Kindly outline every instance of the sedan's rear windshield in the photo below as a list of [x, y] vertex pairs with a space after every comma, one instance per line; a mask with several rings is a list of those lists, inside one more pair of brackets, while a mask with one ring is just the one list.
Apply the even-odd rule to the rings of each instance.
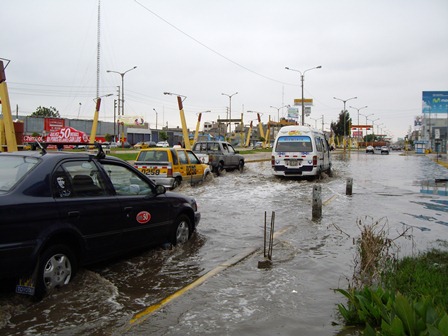
[[23, 156], [16, 156], [0, 155], [0, 192], [7, 192], [13, 188], [16, 183], [39, 163], [39, 159], [38, 158]]
[[310, 136], [282, 136], [278, 139], [275, 151], [278, 152], [309, 152], [313, 151], [313, 148]]

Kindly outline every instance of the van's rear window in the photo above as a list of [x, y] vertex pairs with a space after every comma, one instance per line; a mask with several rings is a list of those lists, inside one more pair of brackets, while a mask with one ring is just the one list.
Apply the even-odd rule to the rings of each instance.
[[278, 138], [277, 144], [275, 150], [277, 152], [309, 152], [313, 151], [311, 139], [309, 136], [282, 136]]

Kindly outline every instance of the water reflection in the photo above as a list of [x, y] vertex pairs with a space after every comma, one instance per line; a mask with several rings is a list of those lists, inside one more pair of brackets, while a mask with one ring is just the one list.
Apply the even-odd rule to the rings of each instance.
[[[260, 250], [237, 265], [219, 274], [150, 317], [147, 321], [129, 332], [130, 335], [175, 335], [182, 334], [271, 335], [275, 333], [309, 335], [334, 335], [340, 328], [331, 324], [337, 322], [336, 305], [344, 299], [333, 292], [333, 288], [345, 286], [352, 272], [355, 249], [353, 239], [360, 235], [356, 221], [367, 216], [375, 219], [386, 218], [393, 234], [407, 226], [413, 228], [413, 241], [400, 242], [402, 255], [424, 248], [440, 237], [446, 237], [448, 228], [446, 220], [447, 200], [443, 195], [420, 193], [421, 181], [446, 178], [446, 169], [437, 165], [423, 156], [377, 155], [367, 155], [362, 152], [351, 152], [344, 155], [334, 155], [333, 176], [317, 181], [278, 179], [271, 174], [269, 161], [247, 164], [244, 174], [229, 172], [198, 186], [181, 185], [179, 191], [197, 198], [202, 217], [197, 233], [189, 243], [171, 250], [155, 249], [124, 259], [81, 270], [70, 286], [57, 291], [39, 303], [30, 302], [27, 298], [8, 294], [0, 297], [2, 333], [11, 335], [44, 334], [100, 335], [118, 333], [134, 314], [159, 301], [237, 254], [245, 248], [259, 246]], [[293, 227], [276, 241], [273, 251], [273, 268], [259, 271], [257, 264], [262, 257], [264, 211], [275, 211], [276, 231], [289, 226]], [[322, 186], [323, 214], [319, 221], [311, 222], [312, 188], [317, 182]], [[352, 197], [345, 195], [347, 177], [354, 180]]]

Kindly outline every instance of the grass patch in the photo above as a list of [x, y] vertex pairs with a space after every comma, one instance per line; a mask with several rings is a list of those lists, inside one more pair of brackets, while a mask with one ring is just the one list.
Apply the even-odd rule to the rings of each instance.
[[448, 311], [448, 296], [446, 287], [448, 283], [448, 252], [434, 249], [413, 257], [406, 257], [399, 261], [394, 270], [386, 273], [383, 277], [383, 283], [385, 287], [400, 292], [410, 298], [417, 299], [423, 296], [428, 296], [432, 298], [435, 304], [443, 306], [446, 311]]
[[111, 153], [107, 155], [117, 157], [119, 158], [126, 161], [132, 161], [136, 160], [138, 153], [139, 152], [133, 153], [125, 153], [115, 152], [111, 152]]
[[338, 309], [346, 326], [360, 326], [364, 328], [363, 335], [448, 335], [448, 296], [446, 292], [446, 285], [448, 281], [448, 254], [446, 241], [437, 241], [441, 249], [433, 249], [412, 257], [407, 257], [397, 260], [395, 240], [399, 238], [413, 239], [405, 230], [395, 238], [390, 238], [387, 221], [383, 220], [368, 222], [366, 219], [357, 221], [361, 233], [360, 237], [353, 240], [357, 247], [357, 252], [353, 277], [348, 289], [335, 289], [347, 299], [347, 304], [339, 304]]

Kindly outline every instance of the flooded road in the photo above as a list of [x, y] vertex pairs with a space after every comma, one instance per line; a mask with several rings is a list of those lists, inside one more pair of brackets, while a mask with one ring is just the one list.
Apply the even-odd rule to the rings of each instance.
[[[407, 227], [411, 228], [412, 240], [399, 239], [400, 255], [414, 253], [436, 244], [437, 239], [446, 239], [448, 235], [448, 197], [430, 193], [422, 193], [422, 182], [432, 179], [448, 177], [448, 170], [422, 156], [403, 156], [393, 152], [389, 155], [367, 155], [363, 152], [333, 155], [334, 174], [319, 181], [283, 180], [272, 177], [269, 161], [246, 164], [244, 173], [229, 172], [197, 187], [182, 185], [178, 191], [196, 197], [202, 217], [197, 234], [186, 244], [170, 250], [155, 249], [124, 259], [80, 270], [71, 285], [55, 292], [38, 303], [31, 302], [28, 297], [2, 293], [0, 297], [0, 333], [11, 335], [203, 335], [336, 335], [341, 329], [336, 310], [336, 304], [344, 301], [343, 297], [331, 289], [347, 286], [347, 279], [351, 278], [355, 253], [353, 238], [360, 236], [356, 220], [386, 222], [392, 237]], [[254, 251], [241, 261], [209, 278], [205, 282], [175, 298], [160, 309], [150, 313], [147, 309], [244, 251]], [[273, 266], [269, 269], [257, 269], [258, 261], [263, 260], [263, 230], [265, 211], [269, 217], [275, 211], [275, 232], [284, 232], [276, 238], [273, 250]], [[323, 205], [322, 219], [315, 222], [311, 221], [312, 207], [312, 188], [317, 183], [321, 185]], [[345, 196], [347, 177], [353, 178], [353, 196]], [[131, 323], [131, 319], [140, 312], [139, 318]]]

